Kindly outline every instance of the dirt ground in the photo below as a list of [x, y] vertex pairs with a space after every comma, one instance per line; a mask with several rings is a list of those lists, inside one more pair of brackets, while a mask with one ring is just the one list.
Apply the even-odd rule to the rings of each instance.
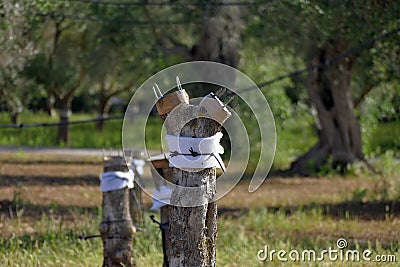
[[[18, 203], [23, 206], [23, 218], [17, 234], [29, 233], [32, 229], [32, 220], [37, 220], [43, 214], [49, 214], [56, 219], [62, 216], [64, 220], [73, 223], [74, 219], [70, 209], [84, 209], [97, 214], [98, 209], [101, 205], [102, 194], [99, 189], [99, 174], [102, 170], [102, 163], [97, 161], [76, 162], [72, 161], [64, 162], [58, 161], [48, 162], [44, 161], [12, 160], [0, 157], [0, 221], [0, 226], [11, 217], [18, 215]], [[292, 177], [288, 178], [280, 177], [271, 177], [256, 192], [249, 194], [247, 190], [249, 183], [243, 182], [238, 185], [226, 196], [219, 201], [219, 213], [223, 216], [242, 216], [251, 208], [257, 208], [266, 207], [272, 211], [282, 210], [289, 214], [301, 208], [319, 207], [323, 213], [334, 218], [340, 218], [346, 216], [353, 216], [369, 229], [379, 229], [381, 223], [390, 217], [393, 222], [393, 231], [372, 231], [366, 236], [358, 237], [366, 239], [376, 237], [391, 240], [400, 239], [400, 232], [394, 229], [400, 229], [400, 208], [398, 203], [374, 202], [352, 202], [352, 193], [361, 188], [371, 190], [375, 189], [377, 182], [370, 179], [356, 178], [350, 178]], [[16, 228], [10, 228], [8, 232], [4, 226], [1, 232], [2, 237], [9, 235]], [[147, 209], [151, 206], [150, 197], [144, 193], [144, 202]]]
[[[99, 180], [98, 176], [102, 170], [102, 164], [91, 164], [33, 163], [3, 163], [0, 167], [0, 195], [2, 200], [11, 200], [16, 197], [23, 201], [36, 205], [52, 205], [87, 207], [100, 206], [102, 194], [99, 189]], [[248, 184], [244, 182], [239, 184], [226, 196], [219, 201], [220, 208], [241, 209], [263, 207], [297, 206], [312, 203], [327, 203], [344, 201], [343, 197], [350, 194], [358, 188], [372, 188], [375, 183], [371, 180], [335, 178], [316, 178], [293, 177], [287, 178], [273, 177], [268, 179], [255, 193], [248, 193]], [[145, 197], [145, 201], [149, 204], [149, 198]]]

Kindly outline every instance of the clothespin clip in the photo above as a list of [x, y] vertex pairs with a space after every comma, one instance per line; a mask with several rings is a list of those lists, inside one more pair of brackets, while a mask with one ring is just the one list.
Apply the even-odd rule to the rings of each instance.
[[[228, 109], [227, 107], [227, 103], [225, 104], [219, 99], [219, 95], [223, 95], [226, 90], [227, 89], [221, 89], [216, 93], [218, 94], [211, 93], [207, 95], [201, 100], [200, 105], [204, 107], [207, 111], [207, 112], [211, 117], [213, 119], [222, 125], [231, 115], [231, 113]], [[233, 95], [228, 101], [228, 103], [233, 100]]]
[[185, 90], [183, 89], [178, 76], [176, 76], [176, 80], [178, 89], [178, 91], [163, 96], [159, 90], [159, 94], [161, 94], [161, 97], [158, 97], [155, 89], [153, 88], [154, 91], [156, 96], [157, 100], [156, 104], [159, 115], [165, 115], [172, 111], [174, 108], [180, 104], [184, 103], [189, 104], [189, 97]]

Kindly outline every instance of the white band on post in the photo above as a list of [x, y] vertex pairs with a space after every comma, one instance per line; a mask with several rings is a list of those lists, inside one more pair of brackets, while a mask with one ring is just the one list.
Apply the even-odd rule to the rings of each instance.
[[134, 174], [132, 170], [129, 170], [129, 172], [123, 172], [117, 171], [105, 172], [101, 173], [99, 177], [100, 179], [100, 189], [103, 193], [104, 192], [121, 189], [126, 187], [131, 188], [135, 187], [134, 186]]
[[223, 135], [220, 131], [213, 136], [204, 138], [196, 138], [168, 135], [166, 137], [170, 153], [169, 164], [172, 167], [190, 169], [200, 169], [216, 167], [225, 170], [224, 164], [219, 154], [223, 154], [224, 150], [220, 143], [220, 141]]
[[161, 206], [162, 207], [170, 204], [170, 200], [172, 193], [172, 189], [167, 186], [168, 185], [162, 185], [158, 191], [155, 187], [153, 190], [153, 193], [152, 198], [153, 204], [151, 208], [149, 209], [156, 211], [160, 211]]

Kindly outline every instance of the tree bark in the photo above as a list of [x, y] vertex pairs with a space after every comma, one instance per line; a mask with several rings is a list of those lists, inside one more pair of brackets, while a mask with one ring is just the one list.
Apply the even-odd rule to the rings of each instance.
[[[292, 163], [291, 170], [298, 173], [307, 175], [319, 169], [324, 162], [330, 157], [334, 168], [338, 167], [343, 168], [357, 159], [365, 159], [362, 150], [360, 125], [354, 113], [354, 107], [350, 90], [351, 73], [353, 65], [353, 58], [345, 58], [332, 65], [317, 69], [309, 73], [307, 84], [308, 93], [313, 106], [317, 110], [318, 143], [307, 152]], [[348, 42], [341, 40], [332, 40], [317, 52], [312, 61], [315, 63], [324, 62], [329, 59], [333, 58], [342, 52], [347, 50], [349, 46]]]
[[[110, 97], [107, 97], [106, 92], [106, 87], [105, 83], [106, 77], [105, 77], [101, 80], [100, 84], [99, 103], [99, 108], [98, 110], [99, 118], [103, 118], [108, 116], [109, 106], [108, 104]], [[104, 119], [103, 121], [102, 119], [97, 122], [96, 123], [96, 129], [100, 131], [104, 130], [103, 129], [104, 123]]]
[[[0, 97], [5, 100], [3, 101], [5, 102], [9, 117], [12, 124], [18, 124], [19, 120], [19, 116], [22, 112], [23, 110], [23, 106], [20, 100], [17, 96], [13, 95], [12, 92], [13, 91], [9, 92], [4, 88], [0, 88]], [[15, 90], [15, 88], [11, 88], [11, 90]]]
[[104, 95], [100, 97], [99, 111], [99, 118], [103, 118], [97, 122], [96, 125], [96, 129], [100, 131], [102, 131], [104, 127], [104, 121], [103, 119], [108, 117], [109, 113], [111, 107], [110, 102], [111, 99], [114, 94], [109, 94], [111, 95]]
[[[99, 118], [106, 118], [108, 117], [111, 106], [110, 102], [112, 98], [113, 97], [121, 93], [129, 90], [130, 89], [133, 82], [129, 82], [124, 86], [118, 89], [115, 89], [115, 82], [113, 81], [108, 85], [106, 85], [106, 77], [105, 77], [101, 80], [100, 84], [99, 103], [98, 110]], [[99, 120], [96, 124], [96, 126], [97, 130], [101, 131], [103, 129], [104, 125], [104, 120]]]
[[163, 267], [169, 267], [170, 258], [171, 258], [170, 254], [169, 254], [171, 250], [171, 233], [169, 227], [169, 218], [171, 206], [167, 205], [160, 208], [160, 220], [161, 224], [165, 226], [165, 228], [161, 229], [162, 235], [162, 242], [164, 259], [163, 262]]
[[[162, 237], [163, 254], [164, 256], [163, 267], [170, 267], [169, 263], [171, 256], [169, 253], [171, 252], [171, 233], [169, 225], [170, 218], [169, 220], [171, 205], [166, 205], [160, 208], [160, 221], [163, 226], [161, 229]], [[161, 186], [168, 186], [168, 184], [165, 180], [172, 182], [172, 169], [173, 168], [169, 167], [169, 163], [167, 159], [159, 159], [152, 161], [153, 166], [155, 170], [151, 169], [152, 174], [156, 189], [160, 190]]]
[[240, 43], [240, 36], [244, 23], [242, 17], [242, 12], [241, 7], [235, 6], [221, 6], [216, 12], [213, 10], [208, 11], [209, 15], [204, 17], [201, 35], [197, 44], [192, 48], [192, 60], [205, 60], [223, 63], [233, 67], [237, 67], [240, 56], [238, 52]]
[[55, 99], [54, 95], [50, 92], [49, 91], [48, 96], [46, 99], [47, 107], [47, 111], [50, 117], [55, 118], [57, 113], [56, 114], [55, 105]]
[[[176, 168], [172, 168], [173, 175], [172, 182], [178, 186], [205, 188], [201, 192], [196, 195], [182, 189], [178, 188], [173, 191], [171, 199], [171, 208], [169, 221], [171, 237], [171, 247], [169, 252], [170, 258], [169, 266], [215, 266], [216, 262], [217, 209], [217, 204], [213, 201], [216, 194], [216, 168], [209, 168], [194, 172], [186, 171]], [[170, 115], [166, 120], [165, 124], [168, 134], [193, 137], [208, 137], [213, 135], [220, 131], [221, 127], [216, 121], [200, 116], [206, 112], [202, 107], [185, 104], [182, 104], [175, 108], [173, 118]], [[193, 207], [183, 207], [180, 205], [189, 203], [205, 203], [201, 205]], [[196, 117], [187, 123], [188, 118]]]
[[[103, 242], [103, 253], [104, 257], [103, 266], [105, 267], [136, 266], [133, 256], [133, 235], [135, 232], [129, 210], [129, 188], [125, 188], [106, 192], [103, 192], [102, 217], [102, 221], [100, 225], [100, 231]], [[128, 167], [123, 163], [125, 163], [123, 158], [112, 158], [111, 160], [105, 161], [104, 168], [104, 172], [115, 171], [119, 171], [128, 172]]]
[[18, 124], [20, 112], [11, 112], [9, 113], [10, 119], [12, 124]]
[[67, 145], [69, 144], [69, 127], [68, 122], [69, 124], [69, 119], [72, 113], [71, 106], [72, 98], [71, 100], [69, 97], [59, 98], [59, 122], [61, 123], [58, 127], [58, 131], [57, 142], [58, 144], [63, 143]]

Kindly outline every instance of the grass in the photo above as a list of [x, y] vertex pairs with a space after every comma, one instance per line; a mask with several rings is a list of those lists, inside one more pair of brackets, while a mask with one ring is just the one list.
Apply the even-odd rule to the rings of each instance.
[[364, 149], [366, 152], [366, 154], [383, 154], [387, 151], [393, 151], [395, 155], [394, 156], [400, 157], [400, 121], [391, 121], [387, 122], [380, 123], [374, 127], [370, 129], [369, 135], [365, 138], [364, 145]]
[[[65, 225], [62, 221], [43, 215], [41, 219], [35, 222], [32, 227], [34, 234], [25, 234], [21, 236], [17, 236], [13, 235], [7, 239], [0, 240], [0, 255], [0, 263], [5, 266], [98, 266], [102, 265], [97, 254], [101, 252], [101, 247], [100, 240], [94, 240], [94, 242], [82, 242], [76, 237], [82, 232], [90, 231], [96, 226], [97, 218], [81, 215], [78, 217], [81, 221], [71, 225]], [[16, 229], [20, 228], [24, 223], [21, 219], [17, 218], [10, 221]]]
[[304, 153], [316, 143], [317, 139], [313, 132], [312, 125], [312, 121], [308, 120], [300, 120], [290, 119], [287, 121], [282, 122], [277, 121], [277, 139], [278, 137], [274, 164], [275, 168], [280, 169], [286, 169], [290, 167], [290, 163], [296, 159], [296, 157]]
[[[400, 259], [400, 213], [397, 209], [400, 200], [394, 195], [379, 195], [382, 188], [397, 190], [398, 194], [400, 165], [389, 153], [380, 164], [381, 168], [385, 170], [384, 176], [367, 176], [362, 169], [353, 169], [354, 176], [323, 178], [275, 178], [269, 181], [258, 191], [252, 194], [247, 193], [247, 185], [245, 181], [219, 202], [220, 215], [218, 223], [217, 260], [219, 266], [336, 266], [338, 262], [304, 262], [293, 262], [283, 263], [277, 260], [261, 262], [257, 258], [257, 253], [268, 245], [268, 249], [282, 250], [314, 250], [318, 253], [330, 247], [336, 250], [336, 241], [340, 238], [345, 238], [349, 244], [348, 248], [361, 250], [370, 249], [376, 255], [395, 255], [398, 262], [381, 264], [381, 266], [397, 266]], [[44, 157], [41, 163], [26, 163], [24, 156], [19, 163], [17, 157], [14, 162], [2, 163], [0, 170], [1, 193], [0, 206], [0, 266], [102, 266], [102, 246], [101, 239], [95, 238], [83, 241], [76, 238], [82, 234], [90, 235], [98, 234], [101, 212], [100, 208], [101, 196], [97, 185], [84, 182], [91, 180], [91, 176], [101, 170], [101, 163], [62, 164], [58, 161], [55, 167], [51, 157], [46, 165]], [[135, 234], [134, 247], [134, 256], [138, 266], [161, 266], [162, 262], [161, 237], [159, 229], [149, 219], [150, 212], [146, 212], [145, 217], [144, 230]], [[353, 262], [349, 266], [375, 266], [377, 263]], [[58, 184], [42, 183], [45, 179], [53, 180], [58, 176]], [[50, 170], [54, 167], [62, 169], [62, 173], [54, 173]], [[13, 195], [4, 194], [9, 190], [15, 190]], [[70, 174], [75, 174], [76, 181], [71, 181]], [[87, 192], [89, 196], [84, 196], [83, 192]]]
[[[52, 147], [56, 146], [78, 148], [121, 148], [122, 136], [121, 132], [122, 126], [122, 119], [120, 120], [112, 120], [104, 122], [104, 129], [101, 131], [97, 130], [95, 123], [75, 124], [70, 126], [70, 141], [68, 145], [64, 144], [58, 145], [56, 141], [58, 128], [56, 126], [46, 127], [16, 128], [0, 129], [0, 145], [17, 146], [31, 146]], [[20, 123], [49, 122], [57, 122], [57, 118], [52, 118], [43, 113], [34, 114], [30, 113], [21, 113]], [[146, 134], [153, 137], [158, 133], [161, 120], [155, 117], [150, 117], [147, 125]], [[84, 120], [96, 117], [89, 114], [73, 114], [69, 121]], [[10, 123], [6, 113], [0, 113], [0, 124], [6, 124]], [[159, 143], [149, 142], [147, 144], [150, 149], [159, 148]], [[156, 137], [149, 140], [157, 140]]]
[[[351, 249], [372, 249], [376, 254], [395, 255], [400, 260], [400, 244], [398, 240], [387, 240], [383, 243], [371, 239], [367, 240], [359, 239], [359, 236], [375, 233], [389, 232], [393, 226], [398, 227], [400, 223], [389, 219], [376, 224], [360, 221], [356, 219], [337, 219], [324, 216], [317, 208], [306, 210], [300, 210], [290, 215], [282, 211], [270, 212], [265, 208], [251, 210], [241, 217], [221, 216], [219, 222], [219, 231], [217, 249], [217, 260], [218, 266], [260, 266], [264, 264], [257, 259], [257, 252], [267, 246], [271, 249], [297, 250], [312, 249], [319, 252], [330, 247], [336, 248], [336, 239], [341, 238], [346, 238]], [[15, 236], [0, 240], [0, 263], [4, 266], [100, 266], [102, 262], [102, 246], [99, 238], [82, 241], [76, 237], [82, 233], [91, 234], [98, 232], [99, 218], [91, 214], [74, 214], [78, 220], [71, 225], [45, 215], [33, 224], [34, 233]], [[138, 266], [162, 266], [161, 240], [158, 227], [147, 221], [145, 230], [136, 234], [134, 244], [134, 255]], [[18, 217], [5, 222], [13, 225], [16, 229], [23, 224]], [[307, 262], [291, 262], [289, 266], [310, 266]], [[269, 266], [281, 266], [281, 261], [265, 262]], [[365, 262], [352, 265], [355, 266], [365, 266]], [[394, 263], [384, 266], [398, 266]]]

